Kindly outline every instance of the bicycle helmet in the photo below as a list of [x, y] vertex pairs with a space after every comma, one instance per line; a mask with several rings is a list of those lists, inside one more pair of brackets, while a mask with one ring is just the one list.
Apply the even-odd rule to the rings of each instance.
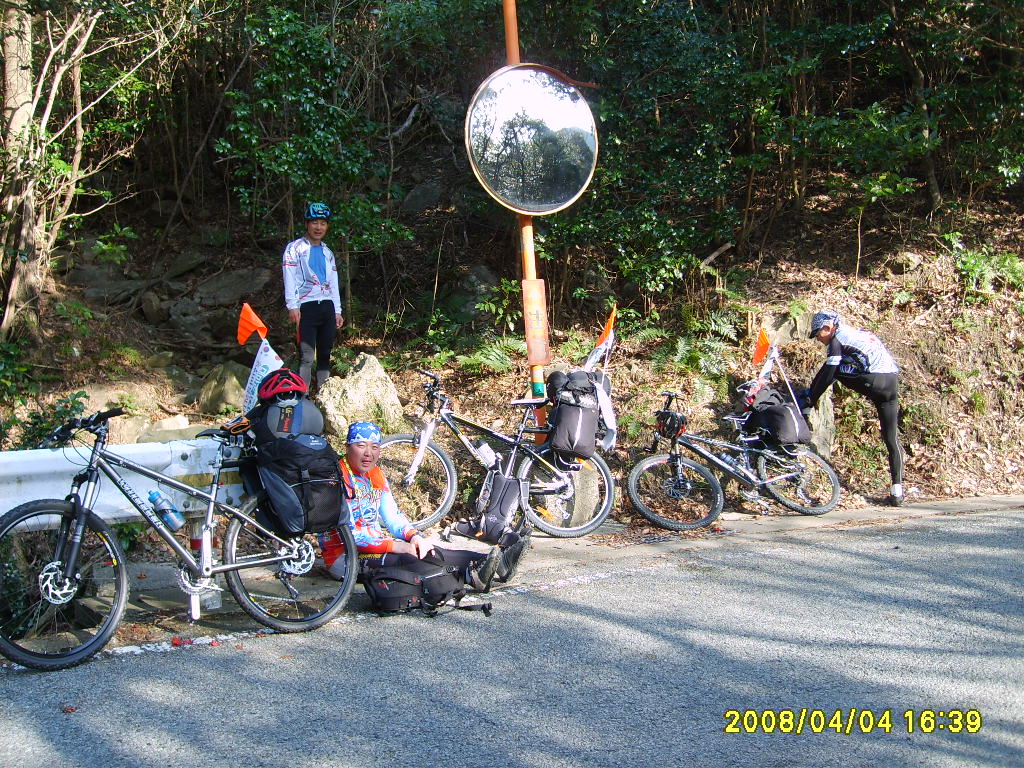
[[308, 386], [299, 374], [287, 368], [283, 368], [271, 372], [263, 379], [258, 388], [257, 393], [260, 402], [267, 403], [277, 399], [300, 397], [308, 392]]
[[839, 326], [840, 322], [838, 314], [830, 310], [816, 312], [812, 320], [809, 338], [814, 338], [821, 329], [826, 325], [836, 328]]
[[332, 215], [331, 209], [326, 204], [319, 202], [313, 202], [308, 205], [304, 214], [304, 219], [308, 221], [317, 219], [330, 220]]
[[666, 439], [674, 439], [686, 432], [688, 421], [687, 417], [683, 414], [679, 412], [667, 410], [657, 411], [656, 429], [659, 436]]

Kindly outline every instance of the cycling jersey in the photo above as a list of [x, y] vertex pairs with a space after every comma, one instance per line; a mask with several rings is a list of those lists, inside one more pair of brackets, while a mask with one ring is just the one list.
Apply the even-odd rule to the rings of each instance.
[[360, 553], [383, 553], [392, 551], [393, 539], [410, 540], [418, 531], [398, 508], [387, 481], [379, 470], [368, 477], [358, 475], [349, 469], [347, 463], [343, 458], [342, 469], [355, 542]]
[[326, 280], [321, 280], [309, 263], [311, 246], [306, 236], [293, 241], [286, 246], [282, 259], [285, 303], [289, 310], [298, 309], [302, 303], [329, 300], [333, 302], [335, 315], [341, 315], [342, 311], [335, 258], [334, 254], [326, 244], [321, 244], [326, 276]]
[[840, 325], [828, 345], [827, 358], [811, 384], [808, 403], [813, 407], [821, 396], [837, 378], [841, 381], [861, 378], [868, 374], [897, 374], [899, 369], [893, 358], [879, 338], [869, 331], [852, 329]]

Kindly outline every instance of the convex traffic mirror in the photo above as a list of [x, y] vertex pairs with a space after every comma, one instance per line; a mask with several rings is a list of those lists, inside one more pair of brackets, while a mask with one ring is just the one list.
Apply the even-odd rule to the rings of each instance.
[[484, 187], [498, 202], [516, 212], [528, 215], [545, 215], [564, 209], [580, 197], [590, 182], [596, 166], [597, 152], [597, 132], [592, 112], [579, 90], [557, 71], [535, 64], [517, 64], [497, 70], [483, 82], [470, 102], [465, 128], [467, 150], [474, 173]]

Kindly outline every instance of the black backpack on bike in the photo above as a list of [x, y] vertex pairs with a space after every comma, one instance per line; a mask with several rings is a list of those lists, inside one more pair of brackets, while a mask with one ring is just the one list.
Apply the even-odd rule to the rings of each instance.
[[548, 441], [552, 448], [567, 458], [588, 459], [596, 452], [599, 427], [602, 422], [602, 409], [597, 389], [603, 386], [606, 396], [611, 386], [607, 378], [602, 373], [595, 374], [580, 369], [567, 374], [555, 370], [547, 378], [547, 394], [553, 405], [548, 419], [552, 430]]
[[248, 414], [255, 437], [256, 451], [256, 464], [260, 481], [268, 496], [274, 527], [280, 533], [291, 535], [324, 532], [348, 523], [348, 508], [343, 499], [339, 456], [323, 436], [323, 416], [311, 400], [303, 398], [293, 403], [275, 403], [259, 405]]
[[810, 429], [797, 404], [786, 399], [780, 391], [770, 386], [765, 386], [756, 393], [750, 407], [751, 412], [743, 426], [744, 433], [756, 435], [769, 444], [777, 444], [810, 443], [811, 437]]

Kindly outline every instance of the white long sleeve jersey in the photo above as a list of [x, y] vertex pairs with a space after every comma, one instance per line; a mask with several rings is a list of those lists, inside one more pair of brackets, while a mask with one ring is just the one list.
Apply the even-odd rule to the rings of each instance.
[[334, 302], [336, 316], [342, 314], [337, 271], [334, 253], [326, 244], [321, 243], [325, 258], [327, 280], [323, 283], [310, 266], [309, 259], [311, 245], [305, 236], [288, 243], [284, 251], [282, 263], [285, 303], [289, 310], [298, 309], [302, 303], [331, 299]]

